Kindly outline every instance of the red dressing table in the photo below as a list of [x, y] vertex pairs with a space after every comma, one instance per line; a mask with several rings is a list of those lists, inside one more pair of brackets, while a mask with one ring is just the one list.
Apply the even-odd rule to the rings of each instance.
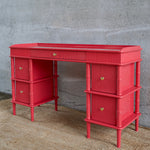
[[141, 115], [139, 111], [140, 95], [140, 73], [141, 51], [141, 47], [132, 45], [103, 45], [81, 44], [62, 44], [34, 43], [31, 44], [18, 44], [10, 46], [11, 68], [12, 92], [13, 115], [16, 115], [16, 104], [24, 105], [31, 108], [31, 121], [35, 120], [34, 119], [34, 107], [38, 106], [47, 102], [54, 100], [55, 102], [55, 109], [57, 112], [57, 102], [58, 98], [57, 87], [57, 80], [58, 76], [57, 71], [57, 61], [62, 61], [77, 62], [86, 63], [86, 89], [85, 91], [87, 95], [86, 100], [86, 111], [87, 115], [85, 120], [87, 123], [87, 138], [90, 138], [90, 124], [92, 123], [116, 129], [117, 131], [117, 147], [120, 147], [121, 143], [121, 130], [126, 127], [135, 120], [135, 130], [138, 131], [139, 117]]

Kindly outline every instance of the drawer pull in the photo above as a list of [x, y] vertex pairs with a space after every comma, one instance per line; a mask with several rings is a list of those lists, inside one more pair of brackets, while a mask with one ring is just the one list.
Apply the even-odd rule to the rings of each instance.
[[19, 67], [19, 70], [22, 70], [23, 68], [24, 67]]
[[53, 56], [56, 56], [56, 53], [53, 53]]
[[102, 107], [101, 106], [100, 111], [104, 111], [104, 107]]
[[104, 80], [104, 77], [100, 77], [100, 80]]
[[21, 95], [23, 92], [24, 91], [20, 91]]

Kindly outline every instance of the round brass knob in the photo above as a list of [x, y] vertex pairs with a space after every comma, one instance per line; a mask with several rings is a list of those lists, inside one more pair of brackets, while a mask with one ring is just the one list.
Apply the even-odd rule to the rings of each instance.
[[104, 80], [104, 77], [100, 77], [100, 80]]
[[24, 67], [19, 67], [19, 70], [22, 70], [23, 68]]
[[20, 93], [22, 94], [23, 92], [21, 89]]
[[53, 56], [56, 56], [56, 53], [53, 53]]
[[101, 106], [100, 111], [104, 111], [104, 107], [102, 107]]

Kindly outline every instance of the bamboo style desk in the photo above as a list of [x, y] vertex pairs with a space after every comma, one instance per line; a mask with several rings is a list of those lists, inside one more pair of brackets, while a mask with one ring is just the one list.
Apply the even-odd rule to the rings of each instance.
[[62, 44], [34, 43], [30, 44], [18, 44], [10, 46], [11, 68], [12, 92], [13, 115], [16, 115], [16, 104], [20, 104], [31, 108], [31, 121], [35, 120], [34, 119], [34, 107], [38, 106], [47, 102], [54, 100], [55, 102], [55, 109], [57, 112], [57, 102], [58, 98], [57, 85], [57, 61], [62, 61], [77, 62], [86, 63], [86, 89], [85, 91], [87, 95], [86, 100], [86, 117], [85, 121], [87, 122], [87, 138], [90, 138], [90, 124], [92, 123], [116, 129], [117, 131], [117, 147], [120, 147], [121, 143], [121, 131], [131, 123], [135, 120], [135, 130], [138, 131], [139, 118], [140, 114], [139, 110], [140, 96], [140, 72], [141, 50], [141, 46], [127, 45], [99, 45], [77, 44]]

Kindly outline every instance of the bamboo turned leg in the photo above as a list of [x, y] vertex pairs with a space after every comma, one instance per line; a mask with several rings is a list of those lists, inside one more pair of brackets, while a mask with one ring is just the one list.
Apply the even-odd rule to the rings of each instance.
[[[121, 128], [122, 124], [121, 119], [121, 100], [123, 99], [118, 98], [117, 101], [117, 114], [116, 112], [117, 118], [117, 128], [118, 126], [117, 133], [117, 147], [120, 148], [121, 146], [121, 129], [118, 128]], [[117, 68], [117, 95], [121, 95], [120, 85], [121, 83], [121, 68], [119, 65]]]
[[[86, 88], [89, 92], [90, 90], [90, 64], [86, 64]], [[86, 107], [87, 119], [91, 120], [90, 119], [90, 95], [91, 94], [87, 93], [86, 102]], [[90, 123], [87, 122], [87, 138], [90, 138]]]
[[54, 84], [55, 98], [55, 109], [57, 112], [58, 108], [58, 86], [57, 83], [58, 85], [57, 80], [58, 75], [57, 72], [57, 61], [54, 61]]
[[34, 121], [34, 108], [33, 104], [34, 106], [33, 92], [33, 63], [32, 59], [29, 59], [29, 67], [30, 79], [30, 83], [31, 81], [30, 86], [30, 102], [31, 116], [31, 121]]
[[[139, 110], [140, 100], [140, 91], [139, 89], [136, 93], [135, 106], [135, 113], [138, 114], [139, 114]], [[136, 86], [139, 87], [140, 85], [140, 62], [137, 62], [136, 65]], [[135, 121], [135, 131], [138, 131], [139, 121], [139, 116]]]
[[90, 123], [87, 123], [87, 138], [90, 138]]
[[[15, 82], [16, 81], [12, 80], [12, 101], [13, 111], [13, 115], [16, 115], [16, 110], [15, 97]], [[14, 59], [15, 58], [11, 57], [11, 76], [13, 80], [14, 78]]]
[[138, 131], [139, 122], [139, 118], [135, 120], [135, 131]]
[[[138, 114], [139, 112], [139, 103], [140, 91], [137, 91], [136, 94], [135, 107], [135, 113]], [[135, 131], [138, 131], [139, 121], [139, 116], [135, 121]]]
[[120, 148], [121, 146], [121, 129], [117, 129], [117, 147]]

